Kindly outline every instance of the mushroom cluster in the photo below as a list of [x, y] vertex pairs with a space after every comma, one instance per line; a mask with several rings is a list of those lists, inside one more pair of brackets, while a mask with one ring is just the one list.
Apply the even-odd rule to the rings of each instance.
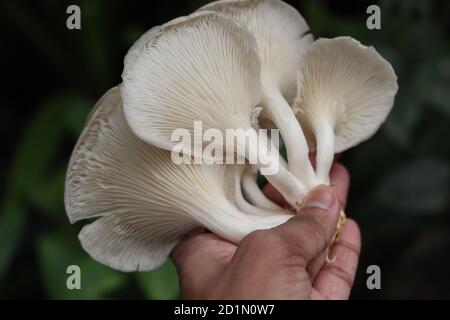
[[[86, 219], [97, 219], [82, 228], [79, 238], [84, 249], [97, 261], [122, 271], [149, 271], [161, 265], [181, 238], [195, 228], [203, 227], [228, 240], [236, 243], [253, 230], [272, 228], [288, 220], [299, 207], [305, 194], [317, 185], [329, 183], [329, 173], [335, 153], [344, 151], [371, 137], [384, 121], [392, 107], [398, 87], [395, 73], [390, 64], [372, 47], [367, 47], [348, 37], [314, 40], [304, 19], [297, 10], [280, 0], [222, 0], [208, 4], [190, 15], [178, 18], [149, 30], [130, 48], [124, 60], [123, 82], [110, 90], [100, 99], [89, 116], [70, 159], [65, 186], [65, 207], [71, 223]], [[203, 127], [225, 133], [229, 129], [254, 131], [261, 127], [278, 128], [287, 151], [287, 162], [280, 157], [276, 143], [257, 134], [257, 143], [249, 143], [233, 151], [235, 158], [248, 158], [255, 154], [256, 164], [196, 163], [174, 163], [172, 156], [176, 143], [172, 138], [173, 131], [182, 129], [195, 136], [194, 123], [200, 120]], [[274, 164], [278, 171], [266, 175], [267, 179], [285, 198], [292, 208], [282, 208], [265, 197], [256, 183], [257, 173]], [[309, 160], [309, 152], [316, 152], [315, 167]], [[201, 156], [194, 151], [182, 155], [191, 158]]]

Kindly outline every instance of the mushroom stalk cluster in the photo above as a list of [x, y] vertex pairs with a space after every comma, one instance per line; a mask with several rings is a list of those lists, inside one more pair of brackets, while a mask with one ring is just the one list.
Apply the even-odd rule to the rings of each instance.
[[[397, 79], [391, 66], [373, 47], [367, 47], [348, 37], [314, 40], [305, 21], [298, 11], [280, 0], [221, 0], [209, 4], [188, 16], [180, 17], [149, 30], [131, 47], [125, 58], [121, 84], [107, 92], [95, 106], [76, 145], [69, 163], [65, 187], [65, 207], [71, 222], [95, 218], [94, 222], [84, 226], [79, 235], [82, 246], [97, 261], [123, 271], [149, 271], [164, 263], [173, 247], [191, 230], [202, 227], [236, 244], [251, 231], [271, 228], [287, 221], [300, 207], [303, 197], [316, 185], [329, 183], [329, 174], [335, 153], [344, 151], [371, 137], [385, 120], [393, 105], [397, 89]], [[174, 162], [172, 155], [176, 150], [185, 159], [196, 159], [205, 155], [196, 149], [176, 149], [180, 146], [173, 138], [174, 132], [181, 130], [195, 137], [195, 123], [200, 121], [204, 129], [214, 130], [225, 137], [228, 129], [240, 130], [258, 137], [253, 141], [240, 142], [232, 151], [225, 148], [225, 142], [215, 141], [217, 147], [234, 159], [247, 160], [232, 164], [218, 161], [191, 164]], [[256, 183], [257, 172], [265, 174], [267, 179], [283, 196], [292, 207], [284, 209], [267, 198]], [[279, 129], [287, 154], [287, 162], [280, 156], [276, 139], [258, 134], [259, 123]], [[316, 152], [315, 169], [309, 160], [310, 152]], [[274, 173], [267, 168], [276, 168]]]

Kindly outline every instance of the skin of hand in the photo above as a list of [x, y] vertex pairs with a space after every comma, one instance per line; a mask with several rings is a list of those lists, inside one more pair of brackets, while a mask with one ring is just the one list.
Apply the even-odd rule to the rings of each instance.
[[[359, 258], [361, 240], [358, 226], [353, 220], [348, 219], [338, 240], [331, 251], [331, 256], [336, 258], [334, 263], [325, 263], [325, 251], [330, 242], [335, 231], [340, 210], [345, 208], [349, 185], [349, 174], [341, 164], [334, 163], [331, 173], [331, 186], [318, 186], [306, 196], [298, 213], [286, 223], [269, 230], [256, 231], [246, 236], [237, 246], [224, 240], [209, 232], [191, 235], [179, 243], [172, 252], [172, 258], [177, 268], [180, 277], [181, 297], [187, 299], [348, 299], [354, 280]], [[268, 184], [263, 191], [270, 198], [281, 205], [286, 205], [285, 201], [273, 187]]]

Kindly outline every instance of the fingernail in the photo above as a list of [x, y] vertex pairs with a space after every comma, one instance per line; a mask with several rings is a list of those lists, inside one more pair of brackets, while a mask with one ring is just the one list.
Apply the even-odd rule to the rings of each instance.
[[309, 192], [305, 198], [302, 204], [301, 209], [306, 208], [319, 208], [324, 210], [328, 210], [332, 208], [336, 201], [337, 201], [336, 196], [332, 190], [332, 189], [326, 186], [318, 186]]

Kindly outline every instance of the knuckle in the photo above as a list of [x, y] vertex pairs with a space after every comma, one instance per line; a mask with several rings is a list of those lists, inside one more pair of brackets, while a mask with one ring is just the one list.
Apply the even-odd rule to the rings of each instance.
[[257, 230], [250, 233], [241, 240], [242, 245], [247, 246], [255, 247], [264, 246], [265, 243], [267, 243], [269, 235], [269, 232], [264, 230]]
[[249, 234], [241, 241], [242, 245], [246, 247], [253, 252], [270, 252], [274, 250], [280, 250], [280, 237], [277, 233], [272, 230], [258, 230]]
[[251, 243], [256, 242], [256, 243], [264, 240], [265, 238], [265, 234], [266, 232], [262, 230], [257, 230], [248, 234], [242, 241]]
[[324, 215], [320, 213], [313, 215], [305, 215], [303, 218], [305, 222], [305, 226], [304, 231], [308, 236], [308, 237], [313, 239], [319, 242], [321, 241], [326, 242], [327, 236], [329, 232], [328, 217], [324, 217]]

